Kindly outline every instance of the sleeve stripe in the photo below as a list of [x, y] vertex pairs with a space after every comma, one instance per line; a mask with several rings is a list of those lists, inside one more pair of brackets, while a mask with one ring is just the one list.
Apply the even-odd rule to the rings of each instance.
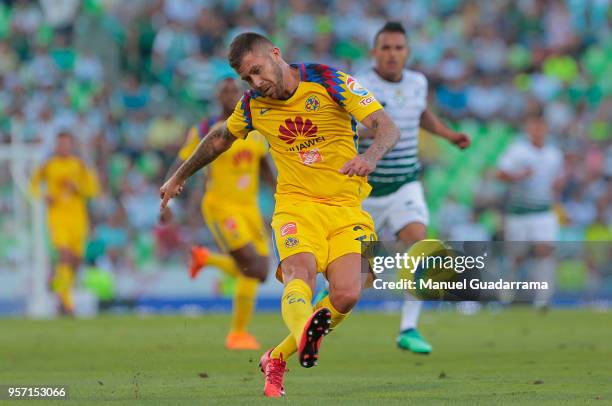
[[341, 106], [344, 106], [344, 101], [347, 98], [342, 94], [345, 90], [342, 86], [343, 80], [341, 74], [338, 70], [323, 64], [314, 64], [311, 63], [307, 64], [300, 64], [300, 71], [304, 78], [305, 81], [321, 84], [326, 90], [332, 99]]
[[300, 78], [302, 81], [306, 81], [307, 80], [307, 76], [305, 64], [303, 63], [299, 65], [300, 69]]
[[252, 114], [250, 105], [250, 101], [254, 92], [248, 91], [244, 93], [241, 104], [241, 108], [243, 112], [245, 122], [246, 122], [245, 128], [250, 131], [253, 130], [252, 119]]

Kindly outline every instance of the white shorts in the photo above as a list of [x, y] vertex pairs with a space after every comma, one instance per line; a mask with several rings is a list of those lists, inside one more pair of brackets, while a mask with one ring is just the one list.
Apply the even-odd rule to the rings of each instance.
[[507, 214], [505, 222], [504, 240], [508, 241], [556, 241], [559, 233], [559, 224], [556, 214], [552, 211], [523, 214]]
[[429, 214], [424, 195], [422, 185], [420, 181], [414, 181], [406, 184], [393, 193], [389, 195], [377, 197], [370, 197], [364, 200], [362, 204], [363, 209], [372, 216], [378, 236], [379, 240], [388, 240], [395, 239], [398, 232], [408, 224], [415, 222], [423, 224], [427, 226], [429, 222]]

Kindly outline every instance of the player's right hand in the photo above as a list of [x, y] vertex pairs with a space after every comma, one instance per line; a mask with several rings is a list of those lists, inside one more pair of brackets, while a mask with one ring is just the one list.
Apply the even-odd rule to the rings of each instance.
[[166, 208], [169, 201], [181, 193], [184, 187], [185, 181], [181, 181], [173, 176], [169, 179], [168, 179], [160, 189], [160, 196], [161, 200], [160, 205], [160, 212]]
[[367, 158], [365, 154], [361, 154], [356, 156], [345, 164], [339, 171], [341, 173], [350, 176], [348, 177], [357, 176], [366, 176], [375, 170], [376, 164]]
[[74, 194], [78, 194], [79, 189], [78, 188], [77, 184], [73, 180], [67, 179], [62, 182], [62, 185], [67, 192]]

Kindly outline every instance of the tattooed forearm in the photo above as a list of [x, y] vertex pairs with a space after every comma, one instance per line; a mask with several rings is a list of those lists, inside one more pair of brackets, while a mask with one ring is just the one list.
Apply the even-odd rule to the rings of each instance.
[[373, 143], [363, 155], [375, 163], [382, 158], [398, 141], [400, 137], [400, 133], [399, 129], [384, 110], [378, 110], [364, 119], [363, 124], [373, 132], [374, 139]]
[[216, 126], [205, 136], [191, 156], [179, 167], [174, 176], [183, 180], [187, 179], [199, 170], [213, 161], [222, 153], [229, 149], [236, 139], [229, 131], [225, 123]]

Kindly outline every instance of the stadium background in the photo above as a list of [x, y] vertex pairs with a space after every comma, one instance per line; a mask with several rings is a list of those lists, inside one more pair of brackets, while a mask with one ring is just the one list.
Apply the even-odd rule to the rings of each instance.
[[[431, 235], [452, 239], [492, 239], [500, 237], [504, 189], [494, 178], [495, 161], [510, 141], [519, 136], [523, 116], [528, 110], [542, 107], [551, 129], [551, 140], [565, 152], [564, 174], [567, 180], [557, 211], [562, 221], [562, 240], [612, 240], [612, 8], [609, 0], [423, 1], [289, 1], [135, 0], [119, 2], [114, 0], [0, 1], [0, 136], [5, 154], [14, 139], [22, 140], [42, 157], [51, 153], [56, 132], [67, 127], [77, 137], [82, 155], [96, 169], [102, 184], [102, 194], [91, 203], [92, 222], [83, 285], [95, 284], [96, 275], [113, 275], [115, 287], [106, 293], [145, 309], [194, 309], [194, 305], [227, 310], [232, 282], [221, 278], [216, 272], [207, 272], [194, 284], [186, 278], [184, 248], [193, 241], [213, 246], [212, 237], [202, 225], [199, 207], [201, 179], [196, 179], [176, 207], [177, 220], [171, 227], [158, 227], [158, 188], [185, 135], [188, 126], [215, 110], [214, 83], [232, 72], [224, 59], [228, 43], [238, 32], [253, 31], [269, 34], [289, 61], [318, 61], [355, 73], [369, 66], [368, 51], [375, 33], [387, 19], [400, 20], [407, 29], [412, 51], [409, 66], [426, 74], [430, 82], [430, 104], [445, 120], [473, 137], [473, 147], [462, 153], [423, 134], [421, 143], [427, 197], [433, 220]], [[30, 288], [29, 270], [20, 268], [18, 258], [28, 255], [28, 241], [21, 241], [15, 219], [17, 186], [5, 159], [0, 165], [0, 313], [21, 313]], [[579, 291], [596, 282], [583, 265], [568, 267], [565, 288]], [[262, 291], [263, 304], [276, 305], [281, 285], [270, 279]], [[264, 211], [269, 217], [273, 206], [271, 192], [265, 189], [260, 197]]]

